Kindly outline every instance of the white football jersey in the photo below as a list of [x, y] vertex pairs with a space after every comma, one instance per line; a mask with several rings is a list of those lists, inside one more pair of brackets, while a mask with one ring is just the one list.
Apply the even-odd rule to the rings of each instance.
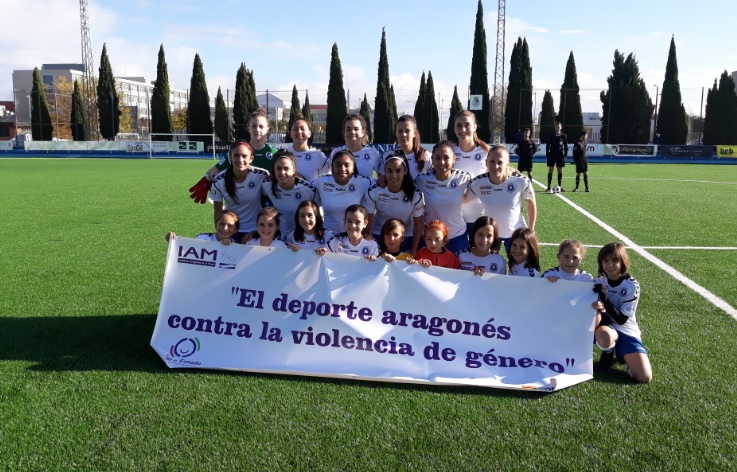
[[352, 245], [349, 240], [347, 234], [343, 233], [332, 238], [328, 243], [328, 248], [331, 252], [356, 256], [377, 256], [378, 258], [379, 252], [378, 245], [375, 241], [362, 238], [358, 245]]
[[[468, 152], [462, 151], [458, 145], [454, 146], [455, 161], [454, 168], [466, 171], [474, 178], [479, 175], [487, 172], [486, 162], [487, 152], [482, 147], [478, 146]], [[479, 217], [484, 215], [484, 210], [479, 200], [472, 195], [469, 195], [470, 199], [463, 204], [462, 210], [465, 223], [474, 223]]]
[[496, 221], [501, 238], [510, 238], [515, 229], [526, 226], [523, 215], [523, 206], [526, 200], [535, 199], [535, 193], [529, 180], [523, 176], [511, 176], [501, 184], [495, 185], [489, 179], [489, 174], [485, 173], [476, 177], [469, 186], [469, 192], [479, 198], [484, 210], [484, 215], [492, 217]]
[[315, 148], [311, 148], [306, 151], [295, 151], [293, 147], [290, 147], [286, 149], [295, 156], [296, 164], [296, 170], [306, 181], [310, 182], [317, 178], [320, 175], [326, 175], [330, 173], [330, 169], [327, 165], [328, 160], [323, 152]]
[[421, 217], [424, 213], [424, 198], [422, 193], [417, 188], [411, 202], [408, 196], [403, 190], [396, 193], [389, 191], [388, 187], [381, 187], [377, 185], [373, 185], [367, 192], [363, 199], [363, 204], [367, 209], [369, 213], [374, 215], [372, 232], [377, 235], [380, 234], [382, 227], [387, 220], [394, 218], [401, 220], [405, 225], [405, 236], [413, 236], [414, 217]]
[[315, 188], [308, 182], [300, 178], [296, 178], [295, 186], [289, 190], [282, 189], [277, 183], [277, 191], [275, 196], [272, 187], [272, 182], [266, 182], [262, 184], [262, 193], [269, 198], [272, 204], [280, 213], [279, 227], [283, 235], [295, 229], [295, 214], [300, 203], [307, 200], [313, 200], [315, 197]]
[[[359, 152], [352, 152], [355, 158], [356, 168], [359, 175], [371, 178], [375, 177], [374, 172], [378, 172], [379, 167], [381, 160], [381, 154], [375, 149], [365, 145]], [[331, 162], [334, 155], [339, 151], [346, 150], [347, 146], [343, 145], [334, 149], [331, 153], [329, 162]]]
[[416, 180], [416, 185], [423, 194], [425, 199], [424, 224], [433, 220], [440, 220], [448, 226], [450, 239], [460, 236], [466, 232], [466, 224], [461, 210], [466, 190], [472, 178], [468, 172], [456, 169], [452, 169], [450, 178], [444, 181], [438, 180], [432, 171], [419, 175]]
[[338, 185], [332, 175], [318, 177], [312, 184], [316, 192], [315, 197], [315, 201], [322, 206], [322, 210], [324, 219], [324, 227], [336, 234], [344, 231], [344, 218], [346, 208], [354, 204], [361, 204], [363, 197], [372, 183], [370, 178], [362, 176], [355, 176], [351, 177], [346, 185]]
[[510, 275], [516, 276], [533, 277], [540, 277], [539, 271], [533, 267], [525, 267], [525, 263], [522, 263], [513, 265], [510, 271]]
[[486, 273], [493, 273], [502, 275], [506, 275], [506, 262], [503, 256], [497, 253], [489, 254], [485, 256], [478, 256], [474, 255], [471, 248], [466, 248], [458, 253], [458, 258], [460, 262], [460, 269], [472, 271], [477, 267], [481, 267]]
[[303, 250], [307, 249], [312, 250], [318, 248], [327, 248], [327, 244], [334, 236], [332, 232], [325, 230], [323, 237], [318, 239], [315, 234], [304, 234], [304, 241], [295, 241], [294, 232], [287, 234], [285, 238], [285, 241], [290, 244], [296, 244]]
[[585, 271], [579, 270], [581, 269], [576, 269], [575, 273], [570, 273], [563, 271], [560, 267], [557, 267], [546, 270], [543, 274], [542, 277], [556, 276], [562, 279], [570, 281], [589, 282], [593, 282], [594, 278], [591, 274]]
[[641, 331], [636, 320], [636, 312], [640, 294], [640, 290], [639, 283], [627, 273], [618, 284], [613, 285], [605, 275], [597, 277], [593, 282], [602, 284], [607, 290], [607, 297], [618, 310], [629, 317], [626, 323], [621, 325], [612, 320], [611, 328], [625, 334], [641, 340]]
[[[279, 248], [287, 248], [286, 243], [280, 239], [277, 238], [276, 237], [268, 247]], [[254, 238], [249, 241], [245, 244], [252, 246], [261, 246], [260, 242], [260, 238]]]
[[239, 215], [240, 223], [240, 232], [246, 232], [255, 230], [257, 226], [257, 215], [261, 207], [261, 191], [263, 183], [269, 181], [269, 175], [266, 170], [256, 167], [249, 167], [249, 171], [244, 181], [240, 183], [236, 182], [236, 194], [238, 202], [233, 201], [225, 188], [224, 171], [220, 172], [214, 179], [210, 193], [210, 199], [214, 202], [224, 202], [224, 208], [233, 210]]
[[[409, 166], [409, 172], [413, 180], [422, 173], [429, 171], [432, 164], [430, 151], [426, 151], [424, 155], [425, 159], [422, 164], [422, 168], [418, 170], [418, 165], [416, 157], [414, 153], [410, 153], [406, 155]], [[378, 172], [380, 175], [385, 173], [384, 167], [387, 158], [392, 155], [394, 151], [388, 151], [383, 155]]]
[[195, 239], [200, 240], [213, 241], [217, 241], [216, 233], [199, 233], [195, 238]]

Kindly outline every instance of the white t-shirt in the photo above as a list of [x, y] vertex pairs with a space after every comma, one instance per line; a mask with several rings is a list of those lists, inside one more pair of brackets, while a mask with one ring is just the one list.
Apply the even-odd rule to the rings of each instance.
[[216, 233], [201, 233], [196, 236], [195, 239], [200, 240], [213, 241], [217, 241]]
[[269, 180], [269, 173], [263, 169], [255, 167], [249, 167], [249, 171], [244, 181], [240, 183], [236, 182], [236, 195], [238, 199], [238, 203], [234, 202], [225, 188], [225, 181], [224, 176], [226, 171], [220, 172], [214, 179], [210, 193], [210, 199], [214, 202], [224, 202], [224, 208], [233, 210], [239, 215], [240, 223], [240, 232], [246, 232], [256, 230], [257, 224], [257, 215], [261, 207], [261, 191], [263, 183]]
[[306, 181], [310, 182], [317, 178], [320, 175], [326, 175], [330, 173], [330, 169], [327, 165], [328, 159], [320, 149], [311, 148], [306, 151], [295, 151], [293, 147], [290, 146], [287, 150], [292, 153], [295, 157], [297, 167], [296, 168], [297, 172], [304, 177]]
[[[430, 152], [426, 150], [424, 155], [425, 159], [423, 162], [422, 169], [418, 171], [418, 166], [416, 157], [414, 153], [410, 153], [406, 155], [409, 166], [409, 172], [413, 180], [420, 174], [429, 171], [432, 164]], [[387, 151], [382, 157], [378, 173], [381, 174], [385, 174], [385, 168], [386, 159], [393, 154], [394, 151]]]
[[560, 267], [557, 267], [546, 270], [543, 274], [542, 277], [556, 276], [562, 279], [570, 281], [589, 282], [593, 282], [594, 278], [591, 274], [585, 271], [579, 270], [581, 269], [576, 269], [575, 273], [570, 273], [563, 271]]
[[391, 192], [387, 187], [381, 187], [377, 185], [372, 185], [363, 198], [363, 204], [367, 209], [369, 213], [374, 215], [372, 232], [376, 235], [380, 234], [382, 227], [387, 220], [394, 218], [401, 220], [405, 225], [405, 236], [413, 236], [414, 217], [419, 217], [423, 216], [425, 207], [423, 194], [416, 188], [411, 202], [409, 196], [402, 190], [396, 193]]
[[533, 267], [525, 267], [525, 262], [513, 265], [510, 271], [510, 275], [516, 276], [533, 277], [540, 277], [539, 271]]
[[509, 238], [516, 228], [526, 227], [523, 215], [523, 206], [524, 202], [535, 198], [534, 190], [529, 180], [523, 176], [511, 176], [503, 182], [497, 185], [493, 184], [489, 179], [489, 174], [485, 173], [476, 177], [469, 186], [469, 192], [479, 198], [484, 210], [484, 215], [492, 217], [496, 221], [501, 238]]
[[641, 340], [641, 331], [636, 320], [636, 312], [640, 294], [640, 290], [639, 283], [629, 275], [625, 275], [625, 278], [616, 286], [612, 286], [605, 275], [596, 278], [593, 282], [602, 284], [607, 290], [607, 297], [618, 310], [629, 317], [625, 324], [621, 325], [612, 320], [611, 328], [625, 334]]
[[461, 210], [466, 190], [472, 178], [468, 172], [452, 168], [450, 178], [444, 181], [438, 180], [432, 171], [419, 175], [415, 182], [425, 198], [424, 224], [433, 220], [440, 220], [448, 226], [450, 239], [460, 236], [466, 232], [466, 224]]
[[[365, 145], [360, 151], [353, 153], [357, 170], [359, 175], [374, 178], [374, 172], [378, 172], [381, 159], [380, 153], [375, 149]], [[347, 146], [343, 145], [334, 149], [331, 153], [329, 161], [331, 164], [333, 156], [339, 151], [347, 150]]]
[[506, 275], [506, 262], [503, 256], [497, 253], [492, 253], [481, 257], [474, 255], [471, 248], [466, 248], [458, 253], [458, 258], [460, 262], [460, 269], [472, 271], [476, 267], [481, 267], [487, 273], [493, 273], [502, 275]]
[[349, 240], [347, 234], [343, 233], [332, 238], [328, 243], [328, 248], [331, 252], [356, 256], [377, 256], [378, 258], [379, 252], [378, 245], [375, 241], [362, 238], [358, 245], [352, 245]]
[[365, 193], [372, 184], [371, 178], [361, 176], [352, 176], [346, 185], [338, 185], [332, 175], [318, 177], [312, 184], [316, 192], [315, 197], [315, 201], [322, 206], [322, 210], [324, 219], [324, 227], [336, 234], [344, 231], [344, 218], [346, 208], [354, 204], [360, 204]]
[[[486, 162], [487, 152], [482, 147], [478, 146], [468, 152], [462, 151], [458, 145], [454, 146], [455, 161], [454, 168], [469, 172], [474, 178], [487, 171]], [[483, 206], [476, 198], [472, 198], [464, 204], [462, 208], [465, 223], [474, 223], [479, 217], [484, 215]]]
[[300, 178], [296, 178], [295, 186], [290, 190], [283, 189], [277, 184], [277, 195], [275, 195], [272, 189], [272, 182], [266, 182], [262, 184], [262, 193], [269, 198], [272, 204], [280, 213], [279, 224], [280, 231], [285, 234], [295, 229], [295, 216], [298, 206], [303, 201], [315, 199], [315, 188], [308, 182]]
[[[268, 247], [279, 248], [287, 248], [286, 243], [280, 239], [277, 238], [276, 237]], [[247, 245], [254, 246], [261, 246], [260, 242], [260, 238], [254, 238], [256, 239], [251, 239], [247, 244]]]
[[302, 250], [308, 249], [312, 250], [318, 248], [327, 248], [327, 244], [335, 235], [331, 232], [325, 229], [324, 236], [318, 240], [315, 234], [304, 234], [304, 241], [295, 241], [294, 232], [287, 234], [285, 238], [285, 241], [290, 244], [297, 244]]

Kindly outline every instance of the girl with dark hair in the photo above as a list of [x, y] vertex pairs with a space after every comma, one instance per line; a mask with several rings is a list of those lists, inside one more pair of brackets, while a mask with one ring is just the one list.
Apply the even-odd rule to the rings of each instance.
[[289, 248], [295, 251], [302, 249], [314, 249], [327, 247], [327, 241], [333, 238], [333, 233], [324, 229], [323, 219], [318, 205], [313, 200], [307, 200], [300, 203], [296, 212], [294, 220], [295, 230], [287, 235], [285, 239]]
[[296, 175], [296, 164], [294, 156], [286, 150], [280, 150], [274, 156], [270, 182], [262, 183], [262, 193], [281, 214], [280, 227], [282, 234], [286, 234], [294, 230], [294, 216], [300, 203], [306, 200], [312, 200], [315, 196], [315, 188], [308, 182]]
[[294, 155], [296, 164], [297, 171], [306, 181], [311, 182], [316, 179], [319, 175], [327, 175], [331, 170], [327, 164], [327, 158], [323, 152], [318, 149], [309, 146], [309, 140], [312, 135], [312, 130], [309, 121], [302, 115], [297, 115], [290, 130], [290, 134], [293, 144], [286, 150]]
[[[454, 167], [467, 172], [474, 178], [486, 171], [485, 160], [490, 147], [478, 137], [477, 131], [478, 127], [475, 114], [468, 110], [462, 110], [454, 117], [454, 130], [458, 140], [454, 147], [455, 160]], [[469, 233], [474, 222], [484, 214], [482, 205], [475, 196], [470, 196], [462, 208], [464, 220]]]
[[[394, 128], [397, 146], [397, 150], [403, 151], [409, 164], [408, 169], [413, 181], [420, 174], [426, 172], [430, 169], [431, 165], [430, 153], [425, 150], [421, 144], [421, 137], [417, 127], [416, 119], [411, 115], [404, 115], [398, 118]], [[384, 154], [378, 173], [380, 176], [385, 175], [384, 166], [388, 158], [394, 154], [390, 151]]]
[[[379, 254], [378, 246], [376, 241], [368, 240], [363, 237], [363, 232], [366, 228], [368, 222], [366, 218], [367, 212], [365, 208], [358, 204], [353, 204], [346, 208], [344, 214], [344, 225], [345, 231], [332, 238], [328, 243], [328, 249], [334, 253], [363, 257], [369, 260], [375, 260]], [[322, 255], [326, 252], [324, 249], [316, 249], [317, 253]]]
[[330, 161], [336, 156], [338, 152], [347, 151], [351, 152], [355, 157], [356, 168], [358, 175], [375, 178], [375, 174], [378, 170], [381, 159], [380, 153], [376, 150], [368, 146], [368, 140], [366, 131], [368, 126], [363, 116], [359, 114], [350, 114], [345, 117], [343, 124], [345, 145], [335, 148], [331, 154]]
[[287, 248], [286, 244], [279, 239], [281, 234], [279, 230], [279, 212], [272, 206], [263, 208], [258, 212], [257, 221], [257, 236], [249, 240], [247, 245], [256, 246], [280, 248]]
[[470, 247], [458, 253], [458, 258], [460, 262], [460, 269], [473, 271], [475, 275], [481, 275], [485, 273], [493, 273], [501, 275], [506, 275], [506, 264], [504, 258], [499, 253], [501, 245], [496, 224], [493, 218], [486, 216], [482, 216], [475, 221], [470, 232]]
[[509, 275], [532, 277], [540, 277], [539, 248], [535, 232], [528, 228], [517, 228], [511, 236], [511, 244], [509, 254]]

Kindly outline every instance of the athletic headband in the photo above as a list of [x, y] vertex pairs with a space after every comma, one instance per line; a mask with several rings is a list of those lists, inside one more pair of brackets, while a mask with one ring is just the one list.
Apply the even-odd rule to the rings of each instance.
[[405, 167], [406, 167], [406, 164], [404, 160], [401, 156], [393, 155], [392, 155], [388, 157], [385, 162], [385, 165], [389, 163], [389, 161], [394, 160], [400, 160]]

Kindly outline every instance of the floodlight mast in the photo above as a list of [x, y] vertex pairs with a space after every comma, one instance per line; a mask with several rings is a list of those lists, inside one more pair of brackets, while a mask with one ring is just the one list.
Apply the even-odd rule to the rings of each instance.
[[497, 34], [495, 68], [493, 95], [491, 107], [491, 126], [492, 138], [494, 143], [501, 143], [504, 132], [504, 77], [505, 47], [505, 0], [499, 0], [498, 5]]
[[89, 24], [88, 0], [80, 0], [81, 40], [83, 75], [82, 91], [84, 95], [84, 103], [87, 113], [87, 121], [85, 124], [87, 139], [92, 140], [96, 140], [98, 135], [98, 118], [96, 102], [96, 93], [93, 56], [92, 51]]

